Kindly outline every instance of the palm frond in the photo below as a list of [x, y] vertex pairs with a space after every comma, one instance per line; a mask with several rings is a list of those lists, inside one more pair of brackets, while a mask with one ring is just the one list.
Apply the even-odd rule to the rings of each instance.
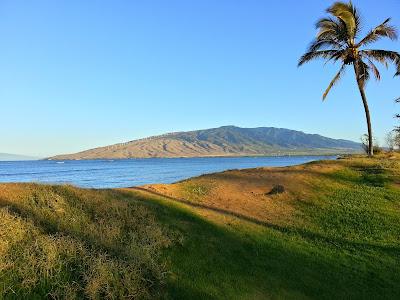
[[344, 64], [343, 63], [339, 71], [330, 83], [328, 87], [325, 91], [322, 98], [325, 100], [328, 94], [333, 86], [338, 83], [345, 71], [346, 65]]
[[333, 29], [338, 27], [339, 25], [338, 21], [334, 19], [329, 17], [325, 17], [318, 20], [315, 25], [316, 29]]
[[347, 42], [348, 38], [348, 35], [346, 25], [342, 20], [338, 19], [326, 18], [322, 18], [316, 23], [316, 27], [319, 31], [317, 34], [316, 38], [317, 40], [328, 39], [332, 39], [336, 40], [340, 42]]
[[371, 59], [373, 59], [385, 65], [389, 62], [393, 63], [394, 64], [396, 68], [396, 72], [394, 76], [396, 76], [400, 75], [400, 54], [396, 52], [392, 51], [382, 50], [362, 50], [361, 49], [360, 54], [365, 57], [365, 56]]
[[390, 23], [390, 18], [388, 18], [381, 24], [376, 27], [367, 34], [357, 45], [357, 47], [365, 46], [366, 45], [375, 42], [381, 38], [386, 37], [392, 40], [398, 39], [397, 38], [397, 31], [395, 27], [388, 25], [389, 21]]
[[362, 21], [361, 17], [356, 8], [356, 7], [351, 4], [356, 25], [355, 32], [355, 36], [356, 38], [361, 31], [362, 27]]
[[311, 52], [323, 49], [325, 49], [328, 47], [339, 50], [344, 48], [344, 45], [337, 41], [333, 39], [317, 39], [312, 42], [311, 43], [307, 51], [307, 52]]
[[305, 53], [299, 60], [298, 65], [298, 67], [310, 61], [318, 58], [331, 59], [333, 58], [342, 52], [341, 50], [323, 50], [319, 51], [313, 51]]
[[356, 9], [351, 2], [347, 3], [343, 2], [335, 2], [332, 6], [327, 9], [327, 12], [331, 14], [344, 22], [346, 25], [349, 41], [350, 42], [355, 39], [358, 33], [359, 33], [361, 20]]
[[372, 60], [367, 57], [366, 59], [367, 59], [369, 67], [372, 69], [374, 76], [377, 82], [378, 81], [381, 79], [380, 73], [378, 69], [374, 63], [373, 64]]

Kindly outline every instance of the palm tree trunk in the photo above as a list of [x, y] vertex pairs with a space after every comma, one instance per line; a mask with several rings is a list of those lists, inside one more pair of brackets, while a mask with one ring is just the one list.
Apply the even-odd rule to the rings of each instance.
[[370, 114], [367, 100], [364, 89], [364, 86], [360, 77], [359, 77], [356, 65], [354, 63], [354, 68], [357, 82], [360, 93], [362, 100], [365, 112], [368, 130], [368, 143], [369, 141], [368, 150], [368, 156], [373, 156], [373, 141], [372, 130]]

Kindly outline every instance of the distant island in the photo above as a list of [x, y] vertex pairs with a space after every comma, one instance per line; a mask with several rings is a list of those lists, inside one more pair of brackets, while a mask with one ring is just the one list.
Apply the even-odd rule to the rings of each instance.
[[299, 131], [273, 127], [243, 128], [232, 126], [225, 126], [211, 129], [170, 133], [108, 146], [91, 149], [73, 154], [58, 155], [47, 159], [55, 160], [113, 159], [140, 158], [166, 158], [189, 157], [246, 156], [303, 155], [356, 153], [361, 151], [360, 143], [341, 139], [334, 139], [315, 134], [309, 134]]
[[5, 153], [0, 153], [0, 161], [11, 161], [28, 160], [37, 160], [40, 158], [36, 157], [28, 156], [15, 154]]

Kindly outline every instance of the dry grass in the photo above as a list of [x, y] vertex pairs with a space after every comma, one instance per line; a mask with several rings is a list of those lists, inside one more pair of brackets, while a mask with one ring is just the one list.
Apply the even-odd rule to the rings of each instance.
[[[321, 175], [330, 172], [337, 170], [340, 166], [325, 164], [322, 169], [317, 165], [306, 165], [284, 168], [261, 168], [241, 170], [232, 170], [220, 173], [212, 174], [193, 178], [170, 185], [163, 184], [149, 185], [144, 186], [146, 189], [172, 197], [187, 200], [193, 203], [200, 204], [225, 211], [230, 213], [239, 214], [256, 219], [262, 222], [270, 222], [281, 225], [291, 223], [297, 217], [294, 205], [299, 198], [307, 198], [312, 192], [312, 188]], [[269, 193], [275, 185], [282, 185], [285, 189], [284, 193], [273, 195]]]
[[[357, 169], [357, 165], [366, 168], [378, 165], [392, 174], [400, 175], [400, 154], [396, 153], [378, 155], [373, 159], [369, 159], [364, 156], [351, 156], [343, 160], [329, 161], [320, 161], [297, 166], [277, 168], [261, 168], [238, 170], [231, 170], [219, 173], [204, 175], [172, 184], [156, 184], [142, 186], [147, 190], [171, 197], [230, 213], [242, 215], [262, 222], [266, 222], [278, 225], [286, 225], [303, 222], [303, 217], [296, 206], [299, 202], [308, 203], [310, 199], [315, 197], [315, 188], [325, 186], [329, 188], [342, 186], [343, 182], [338, 181], [335, 174], [339, 174], [350, 167]], [[273, 195], [269, 193], [275, 185], [281, 185], [286, 189], [284, 193]], [[395, 180], [393, 184], [399, 187], [400, 183]]]
[[151, 298], [158, 295], [165, 278], [166, 267], [160, 261], [160, 250], [169, 244], [169, 240], [149, 210], [135, 201], [126, 201], [123, 195], [113, 191], [84, 190], [68, 186], [49, 186], [34, 184], [1, 184], [0, 189], [0, 298], [22, 298], [43, 297], [75, 299], [87, 298], [92, 299]]

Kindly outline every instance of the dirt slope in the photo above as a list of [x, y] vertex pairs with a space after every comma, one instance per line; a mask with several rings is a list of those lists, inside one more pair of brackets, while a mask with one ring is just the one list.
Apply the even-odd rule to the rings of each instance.
[[356, 152], [361, 149], [359, 144], [351, 141], [331, 139], [319, 135], [302, 133], [304, 132], [278, 128], [242, 128], [231, 126], [226, 126], [218, 128], [166, 134], [147, 138], [88, 150], [73, 154], [61, 155], [50, 158], [63, 160], [68, 159], [111, 159], [165, 157], [167, 158], [178, 157], [236, 156], [272, 155], [293, 154], [331, 154]]

